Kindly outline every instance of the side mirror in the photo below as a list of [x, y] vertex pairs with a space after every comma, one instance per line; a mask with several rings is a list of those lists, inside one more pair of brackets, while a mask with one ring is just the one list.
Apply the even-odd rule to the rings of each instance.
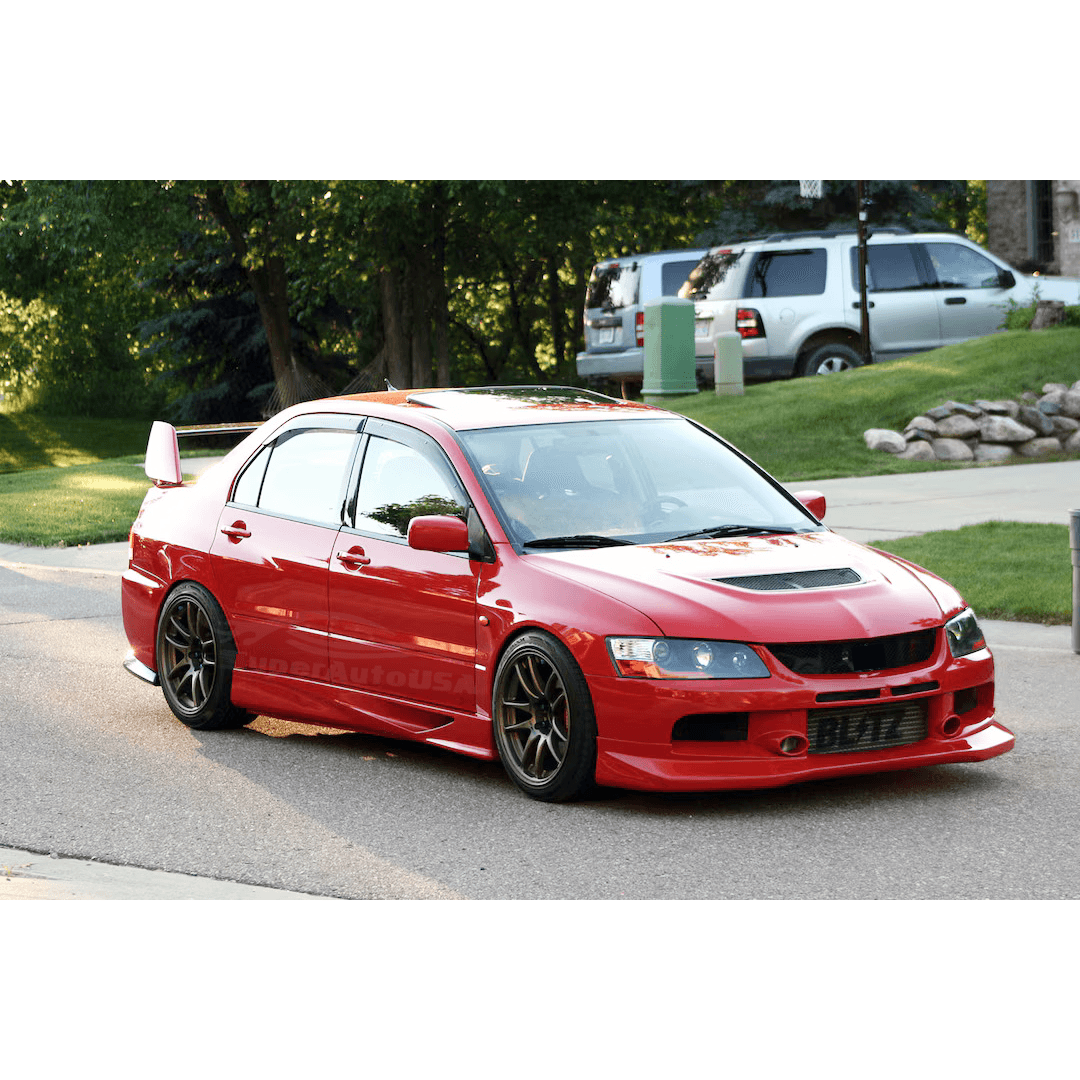
[[824, 520], [826, 509], [826, 499], [823, 493], [811, 490], [795, 492], [794, 497], [819, 521]]
[[999, 270], [998, 279], [1000, 287], [1004, 289], [1012, 289], [1016, 284], [1016, 280], [1014, 274], [1009, 270]]
[[148, 441], [145, 463], [145, 473], [157, 486], [178, 486], [183, 483], [176, 428], [169, 424], [161, 421], [154, 421]]
[[408, 542], [410, 547], [419, 550], [446, 552], [455, 552], [468, 551], [470, 547], [468, 525], [459, 518], [449, 515], [426, 515], [415, 517], [410, 521], [408, 529]]

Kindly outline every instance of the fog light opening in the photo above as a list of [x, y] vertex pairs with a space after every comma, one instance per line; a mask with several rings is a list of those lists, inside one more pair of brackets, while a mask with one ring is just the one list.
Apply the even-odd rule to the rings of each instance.
[[798, 735], [791, 735], [782, 739], [779, 745], [780, 752], [787, 755], [795, 755], [803, 753], [808, 749], [808, 741], [805, 737]]
[[942, 724], [942, 732], [945, 737], [953, 737], [958, 734], [961, 728], [962, 724], [960, 717], [954, 714], [947, 717]]

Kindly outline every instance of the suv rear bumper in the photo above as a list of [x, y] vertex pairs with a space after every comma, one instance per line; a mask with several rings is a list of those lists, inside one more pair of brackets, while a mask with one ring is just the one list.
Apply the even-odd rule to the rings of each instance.
[[642, 378], [644, 366], [644, 350], [641, 346], [619, 351], [605, 352], [586, 352], [578, 353], [576, 358], [578, 376], [584, 378], [592, 377], [611, 378]]

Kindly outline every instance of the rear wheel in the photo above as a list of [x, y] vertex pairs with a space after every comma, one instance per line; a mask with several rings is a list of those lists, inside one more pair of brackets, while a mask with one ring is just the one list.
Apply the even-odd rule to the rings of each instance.
[[863, 366], [863, 358], [853, 347], [840, 343], [829, 343], [813, 349], [800, 362], [800, 375], [817, 375], [828, 374]]
[[585, 796], [594, 786], [596, 755], [596, 723], [592, 703], [583, 674], [566, 647], [550, 635], [533, 630], [516, 639], [506, 651], [496, 671], [493, 695], [494, 737], [499, 756], [511, 780], [528, 795], [541, 801], [558, 802]]
[[230, 698], [232, 672], [235, 659], [235, 645], [224, 613], [210, 592], [198, 584], [184, 583], [172, 591], [166, 600], [159, 619], [156, 644], [158, 671], [165, 698], [174, 714], [186, 725], [196, 730], [212, 730], [242, 727], [255, 717], [233, 705]]

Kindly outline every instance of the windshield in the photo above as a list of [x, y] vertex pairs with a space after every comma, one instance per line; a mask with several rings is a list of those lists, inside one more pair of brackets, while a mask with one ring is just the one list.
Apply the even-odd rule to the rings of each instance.
[[614, 542], [653, 543], [709, 536], [816, 531], [823, 528], [752, 467], [717, 439], [678, 416], [653, 419], [588, 421], [466, 431], [459, 435], [512, 541], [527, 548], [600, 546]]
[[694, 269], [678, 294], [681, 298], [695, 300], [719, 298], [725, 295], [725, 286], [729, 272], [738, 262], [743, 253], [726, 249], [708, 253]]
[[638, 287], [640, 276], [640, 270], [636, 262], [597, 264], [593, 269], [587, 288], [586, 309], [601, 309], [612, 311], [636, 305], [638, 301]]

